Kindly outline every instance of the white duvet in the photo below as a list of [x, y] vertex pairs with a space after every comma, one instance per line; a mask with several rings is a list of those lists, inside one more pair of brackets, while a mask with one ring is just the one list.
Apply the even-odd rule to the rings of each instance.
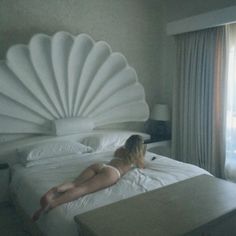
[[[66, 235], [71, 236], [78, 235], [77, 230], [77, 226], [74, 220], [74, 216], [99, 207], [139, 194], [177, 182], [191, 177], [203, 174], [209, 174], [208, 172], [196, 166], [180, 162], [148, 152], [146, 153], [146, 169], [133, 169], [123, 176], [118, 183], [106, 189], [90, 194], [72, 202], [63, 205], [58, 207], [42, 217], [37, 223], [40, 229], [45, 235], [52, 236], [62, 236]], [[104, 153], [73, 155], [60, 158], [60, 162], [55, 162], [55, 158], [43, 164], [26, 168], [19, 164], [13, 166], [12, 171], [11, 191], [17, 196], [17, 200], [29, 216], [39, 207], [39, 199], [49, 188], [67, 181], [73, 180], [87, 166], [95, 162], [108, 162], [112, 157], [112, 152]], [[151, 160], [153, 156], [157, 156], [155, 160]]]

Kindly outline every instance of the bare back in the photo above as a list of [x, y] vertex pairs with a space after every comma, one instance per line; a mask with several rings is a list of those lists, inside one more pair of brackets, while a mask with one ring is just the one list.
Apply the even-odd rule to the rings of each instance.
[[110, 165], [116, 168], [120, 171], [121, 176], [122, 176], [130, 170], [133, 166], [132, 164], [128, 164], [124, 162], [121, 158], [116, 158], [112, 159], [109, 163], [109, 165]]
[[127, 150], [123, 147], [118, 148], [115, 152], [114, 155], [115, 158], [110, 161], [109, 165], [113, 166], [119, 170], [122, 177], [126, 172], [128, 172], [133, 166], [133, 165], [126, 162], [125, 159], [126, 154], [127, 156]]

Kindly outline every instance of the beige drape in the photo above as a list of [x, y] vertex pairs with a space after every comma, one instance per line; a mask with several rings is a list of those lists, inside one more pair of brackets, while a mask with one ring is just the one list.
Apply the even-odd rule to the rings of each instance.
[[189, 163], [195, 164], [209, 171], [214, 175], [224, 177], [225, 147], [225, 87], [226, 82], [225, 75], [226, 51], [225, 26], [213, 28], [196, 32], [188, 33], [176, 36], [177, 52], [177, 74], [174, 82], [173, 112], [172, 139], [172, 155], [175, 159]]

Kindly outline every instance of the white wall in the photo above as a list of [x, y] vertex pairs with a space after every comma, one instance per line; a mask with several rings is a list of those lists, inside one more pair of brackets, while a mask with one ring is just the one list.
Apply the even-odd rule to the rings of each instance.
[[106, 40], [112, 47], [113, 51], [117, 51], [121, 52], [127, 57], [129, 64], [136, 69], [140, 81], [146, 90], [147, 100], [150, 106], [159, 101], [162, 95], [161, 79], [162, 57], [162, 33], [163, 29], [162, 14], [162, 8], [159, 0], [62, 0], [0, 0], [0, 59], [4, 59], [7, 49], [12, 45], [18, 43], [27, 43], [33, 34], [41, 32], [51, 34], [61, 30], [67, 31], [73, 34], [85, 33], [89, 34], [96, 40]]
[[234, 5], [236, 5], [236, 0], [197, 0], [199, 1], [191, 0], [162, 0], [165, 4], [166, 10], [166, 18], [167, 22], [177, 20], [207, 12], [220, 9]]

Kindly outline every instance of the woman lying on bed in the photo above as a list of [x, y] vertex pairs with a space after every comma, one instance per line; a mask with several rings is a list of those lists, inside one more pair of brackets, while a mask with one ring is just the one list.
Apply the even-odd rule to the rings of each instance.
[[44, 194], [40, 200], [41, 207], [33, 214], [32, 220], [34, 221], [38, 220], [41, 214], [50, 210], [60, 205], [77, 199], [87, 194], [97, 191], [115, 184], [125, 173], [135, 166], [139, 168], [144, 168], [144, 158], [146, 150], [146, 145], [145, 145], [142, 137], [138, 135], [131, 135], [126, 141], [124, 146], [117, 149], [114, 154], [114, 158], [107, 164], [99, 163], [94, 164], [85, 169], [73, 182], [65, 183], [61, 185], [54, 187]]

